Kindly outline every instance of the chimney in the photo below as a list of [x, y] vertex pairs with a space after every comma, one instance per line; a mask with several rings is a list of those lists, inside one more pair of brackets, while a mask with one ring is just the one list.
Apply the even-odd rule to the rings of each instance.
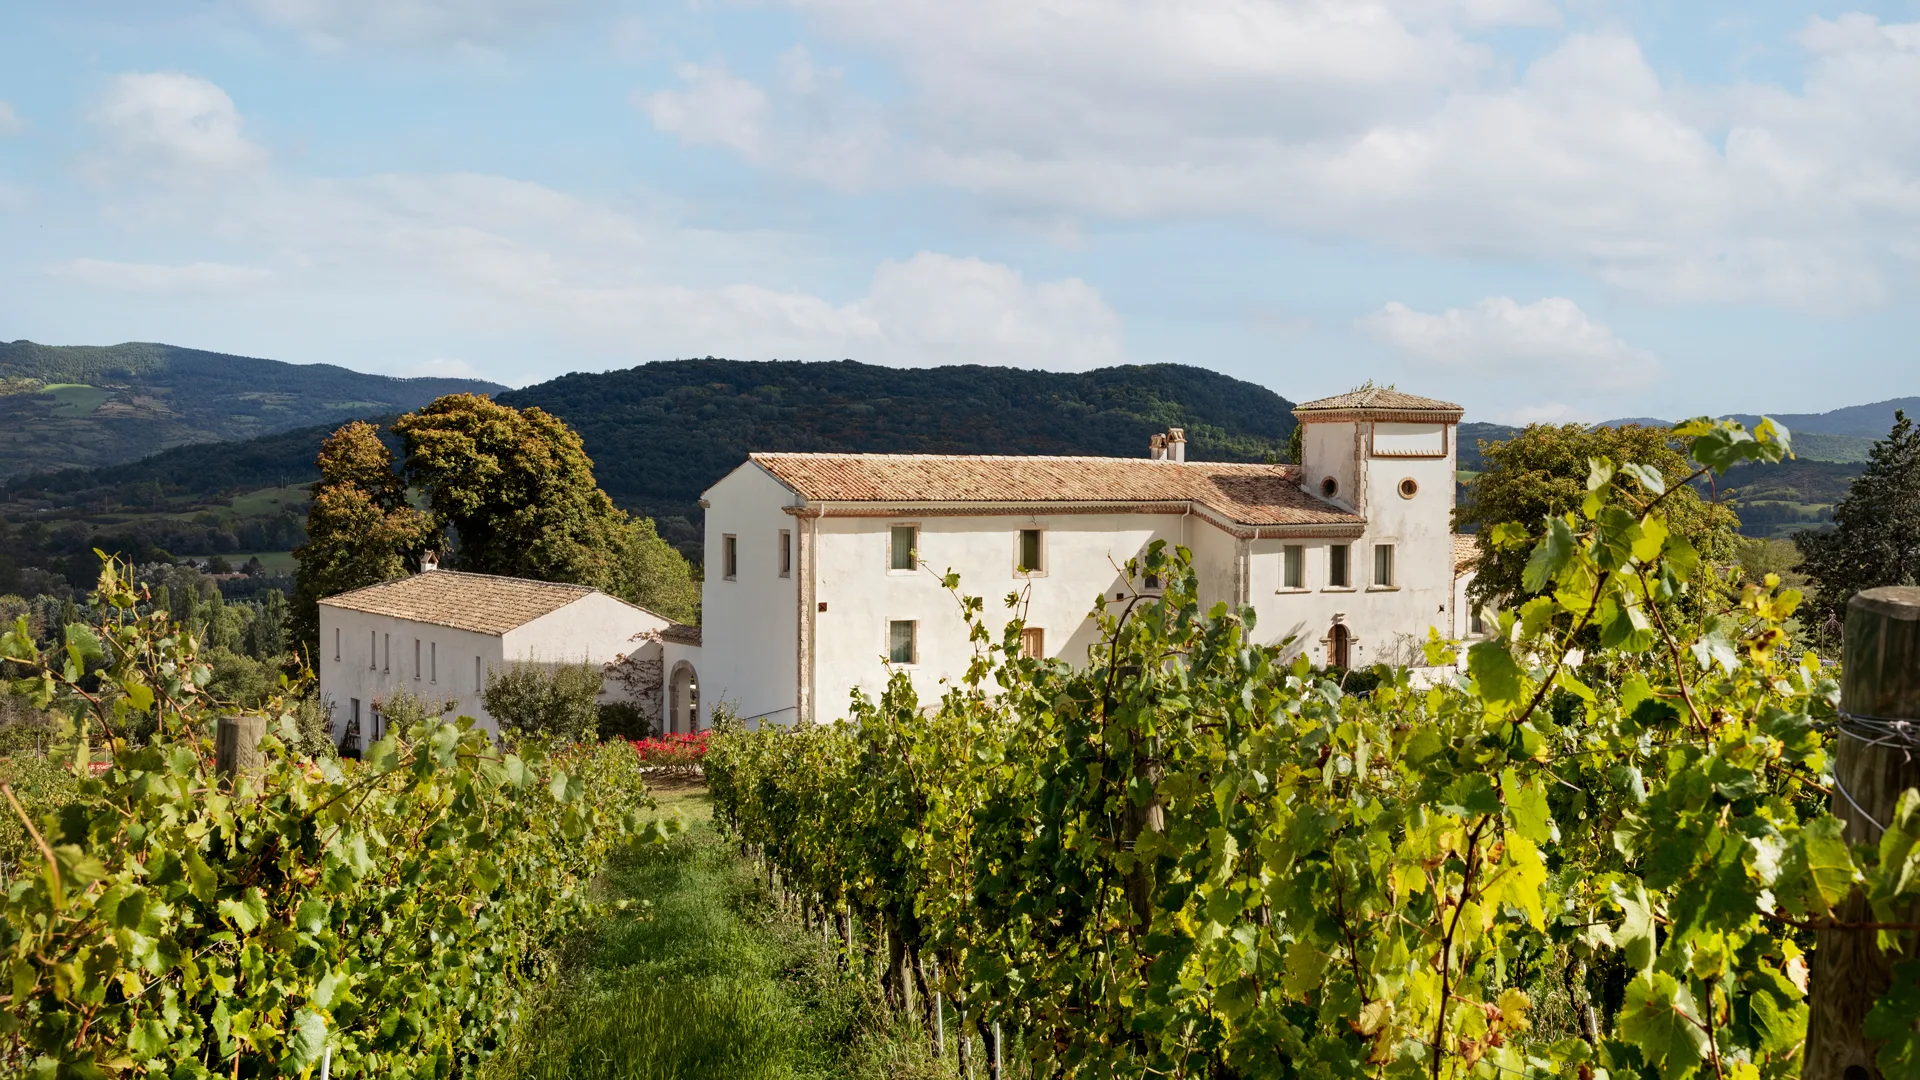
[[426, 573], [435, 571], [438, 567], [437, 552], [431, 551], [427, 551], [422, 554], [420, 561], [420, 569], [421, 573]]
[[1155, 434], [1150, 437], [1149, 450], [1150, 460], [1159, 461], [1166, 460], [1167, 454], [1166, 436], [1162, 434]]
[[1186, 462], [1186, 442], [1183, 428], [1171, 427], [1165, 436], [1168, 449], [1168, 457], [1175, 462], [1182, 463]]

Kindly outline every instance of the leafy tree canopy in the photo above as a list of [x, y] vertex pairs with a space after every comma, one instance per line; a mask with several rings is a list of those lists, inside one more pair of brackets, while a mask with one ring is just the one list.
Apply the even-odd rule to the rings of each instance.
[[[1522, 578], [1530, 556], [1526, 548], [1496, 547], [1491, 541], [1492, 526], [1515, 521], [1534, 529], [1545, 519], [1579, 509], [1587, 495], [1592, 461], [1633, 462], [1658, 471], [1667, 486], [1683, 484], [1694, 470], [1665, 429], [1635, 426], [1590, 429], [1581, 424], [1533, 424], [1503, 442], [1481, 442], [1478, 449], [1486, 468], [1468, 484], [1456, 512], [1455, 529], [1479, 533], [1479, 563], [1469, 594], [1470, 603], [1510, 606], [1514, 599], [1526, 595]], [[1738, 518], [1727, 505], [1705, 501], [1690, 487], [1665, 500], [1672, 531], [1688, 539], [1701, 557], [1713, 564], [1729, 564], [1736, 556]]]
[[519, 411], [476, 394], [448, 395], [394, 422], [406, 448], [405, 473], [425, 493], [436, 527], [452, 529], [459, 539], [450, 564], [465, 570], [589, 585], [678, 619], [693, 619], [698, 597], [687, 562], [657, 537], [651, 522], [633, 520], [600, 489], [579, 435], [556, 417], [536, 407]]
[[318, 640], [318, 601], [325, 597], [404, 576], [408, 561], [429, 546], [436, 531], [428, 516], [407, 503], [404, 481], [393, 471], [392, 457], [373, 424], [357, 420], [340, 428], [324, 442], [317, 460], [322, 476], [313, 487], [307, 526], [309, 541], [294, 552], [299, 568], [293, 615], [296, 637], [310, 645]]
[[1817, 586], [1811, 613], [1819, 619], [1841, 615], [1848, 600], [1859, 591], [1882, 586], [1920, 584], [1920, 432], [1904, 411], [1899, 411], [1888, 435], [1873, 446], [1866, 469], [1835, 508], [1833, 531], [1800, 533], [1796, 539], [1806, 558], [1804, 569]]

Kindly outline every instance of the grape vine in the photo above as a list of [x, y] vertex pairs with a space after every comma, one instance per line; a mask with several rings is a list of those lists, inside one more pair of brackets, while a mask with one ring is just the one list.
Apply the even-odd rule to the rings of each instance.
[[[890, 965], [890, 980], [926, 981], [969, 1009], [970, 1023], [1016, 1029], [1038, 1075], [1074, 1077], [1643, 1077], [1748, 1080], [1796, 1075], [1806, 1026], [1806, 950], [1856, 886], [1881, 913], [1920, 892], [1920, 792], [1908, 792], [1879, 846], [1850, 851], [1827, 807], [1827, 744], [1839, 688], [1815, 657], [1791, 655], [1784, 626], [1801, 598], [1774, 580], [1734, 589], [1666, 524], [1664, 480], [1639, 464], [1594, 460], [1581, 508], [1535, 525], [1500, 525], [1494, 543], [1531, 549], [1524, 602], [1496, 616], [1495, 634], [1465, 650], [1465, 674], [1425, 684], [1398, 670], [1363, 698], [1345, 695], [1282, 644], [1255, 644], [1253, 611], [1201, 606], [1188, 552], [1155, 544], [1127, 572], [1166, 586], [1098, 603], [1099, 641], [1082, 667], [1020, 656], [1018, 613], [995, 641], [979, 598], [958, 598], [977, 650], [968, 674], [929, 705], [897, 674], [878, 701], [855, 696], [848, 721], [789, 730], [730, 727], [713, 740], [706, 766], [719, 817], [818, 902], [888, 928], [909, 962]], [[1776, 425], [1696, 421], [1674, 430], [1703, 474], [1785, 455], [1788, 434]], [[1888, 1078], [1920, 1077], [1913, 991], [1895, 989], [1869, 1016]], [[1432, 637], [1429, 664], [1454, 665], [1457, 645]], [[1861, 927], [1891, 943], [1910, 928]]]

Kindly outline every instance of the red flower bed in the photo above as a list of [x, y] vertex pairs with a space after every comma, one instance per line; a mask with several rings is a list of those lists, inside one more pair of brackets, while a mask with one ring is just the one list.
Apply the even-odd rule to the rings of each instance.
[[699, 766], [707, 752], [711, 735], [711, 729], [687, 734], [667, 734], [652, 738], [632, 741], [636, 754], [644, 765], [691, 771]]

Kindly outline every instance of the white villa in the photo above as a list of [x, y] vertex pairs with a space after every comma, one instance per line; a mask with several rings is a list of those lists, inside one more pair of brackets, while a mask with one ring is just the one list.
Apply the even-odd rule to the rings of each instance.
[[1191, 549], [1204, 601], [1253, 606], [1260, 641], [1292, 639], [1318, 663], [1355, 667], [1385, 660], [1413, 664], [1430, 626], [1456, 639], [1478, 629], [1463, 607], [1472, 543], [1451, 533], [1459, 406], [1392, 390], [1371, 388], [1300, 405], [1302, 465], [1187, 462], [1180, 428], [1155, 437], [1143, 458], [756, 453], [705, 493], [704, 655], [698, 673], [703, 710], [724, 701], [745, 719], [780, 723], [837, 718], [855, 687], [877, 696], [892, 669], [907, 672], [927, 701], [963, 672], [973, 652], [953, 599], [940, 583], [939, 572], [958, 571], [963, 592], [987, 598], [990, 625], [1010, 618], [998, 599], [1015, 590], [1028, 593], [1026, 649], [1048, 656], [1080, 661], [1097, 633], [1089, 614], [1097, 597], [1124, 591], [1124, 564], [1159, 539]]
[[331, 702], [335, 740], [359, 750], [386, 734], [379, 704], [398, 689], [433, 702], [455, 701], [455, 715], [468, 715], [495, 729], [482, 697], [489, 673], [511, 662], [593, 662], [609, 669], [601, 700], [631, 699], [655, 717], [677, 718], [683, 731], [690, 724], [696, 695], [692, 658], [699, 654], [700, 631], [585, 586], [440, 570], [430, 558], [420, 574], [343, 593], [319, 601], [320, 653], [316, 658], [323, 700]]
[[986, 618], [996, 635], [1011, 615], [999, 601], [1013, 591], [1027, 595], [1026, 651], [1081, 662], [1098, 631], [1090, 613], [1098, 597], [1125, 595], [1125, 564], [1157, 540], [1190, 549], [1204, 602], [1253, 607], [1258, 641], [1291, 641], [1316, 663], [1355, 668], [1382, 661], [1416, 665], [1429, 628], [1456, 640], [1481, 633], [1478, 616], [1465, 610], [1474, 557], [1473, 538], [1452, 535], [1459, 406], [1394, 390], [1370, 388], [1297, 406], [1304, 462], [1296, 466], [1187, 461], [1182, 430], [1155, 435], [1142, 458], [757, 453], [707, 490], [702, 627], [688, 627], [586, 587], [434, 570], [321, 601], [321, 689], [334, 708], [336, 737], [355, 733], [361, 746], [385, 733], [376, 705], [397, 688], [444, 700], [491, 726], [481, 695], [489, 670], [512, 661], [592, 661], [608, 666], [603, 700], [632, 699], [672, 733], [708, 726], [716, 702], [755, 722], [786, 723], [839, 718], [855, 687], [877, 697], [892, 670], [905, 671], [927, 701], [973, 657], [965, 625], [939, 574], [956, 570], [964, 593], [987, 598]]

